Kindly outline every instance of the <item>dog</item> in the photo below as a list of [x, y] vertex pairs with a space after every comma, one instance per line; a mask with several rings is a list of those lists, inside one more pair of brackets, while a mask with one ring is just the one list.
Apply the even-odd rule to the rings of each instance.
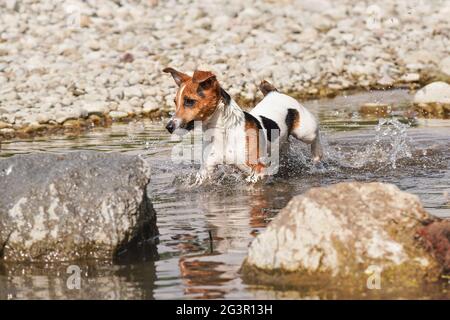
[[203, 161], [195, 182], [200, 183], [220, 164], [231, 164], [248, 174], [247, 180], [254, 182], [265, 176], [270, 175], [275, 172], [277, 167], [268, 162], [267, 155], [269, 150], [285, 154], [290, 136], [310, 145], [314, 163], [320, 162], [323, 156], [323, 151], [320, 140], [319, 124], [313, 115], [295, 99], [278, 91], [275, 87], [263, 79], [259, 87], [265, 97], [249, 112], [243, 111], [224, 89], [220, 85], [216, 76], [211, 71], [195, 70], [192, 77], [167, 66], [162, 72], [170, 73], [178, 87], [174, 101], [175, 105], [175, 112], [165, 127], [171, 134], [183, 129], [188, 131], [193, 129], [196, 122], [201, 122], [203, 133], [207, 135], [206, 141], [203, 145]]

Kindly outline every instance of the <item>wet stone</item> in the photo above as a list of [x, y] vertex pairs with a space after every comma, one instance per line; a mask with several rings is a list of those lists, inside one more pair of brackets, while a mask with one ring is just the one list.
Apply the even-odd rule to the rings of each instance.
[[385, 116], [391, 113], [392, 109], [391, 105], [380, 103], [365, 103], [360, 107], [359, 112], [364, 115], [370, 115]]
[[8, 261], [71, 261], [81, 259], [100, 259], [110, 261], [147, 258], [155, 255], [155, 237], [158, 232], [156, 226], [156, 216], [146, 190], [150, 177], [150, 168], [140, 157], [114, 153], [102, 153], [86, 151], [64, 154], [50, 154], [42, 153], [27, 155], [18, 155], [0, 160], [0, 172], [1, 176], [0, 195], [0, 242], [4, 245], [1, 251], [1, 259]]
[[257, 236], [251, 244], [243, 268], [244, 279], [248, 282], [293, 287], [335, 285], [364, 289], [371, 266], [377, 266], [383, 275], [383, 289], [388, 290], [400, 290], [407, 287], [416, 288], [427, 282], [433, 283], [439, 281], [442, 271], [436, 258], [417, 239], [417, 233], [422, 224], [432, 218], [424, 209], [417, 196], [400, 191], [396, 186], [388, 184], [351, 182], [338, 184], [322, 188], [312, 188], [302, 195], [294, 197], [261, 234]]

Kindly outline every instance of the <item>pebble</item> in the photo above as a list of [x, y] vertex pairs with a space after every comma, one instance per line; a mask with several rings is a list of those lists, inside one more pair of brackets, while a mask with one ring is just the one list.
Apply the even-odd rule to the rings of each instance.
[[[76, 115], [83, 117], [95, 114], [100, 117], [112, 112], [124, 112], [131, 114], [148, 113], [173, 107], [175, 84], [170, 76], [162, 72], [163, 67], [169, 66], [190, 74], [197, 68], [209, 69], [216, 73], [221, 85], [235, 98], [253, 99], [259, 96], [257, 85], [263, 78], [269, 80], [281, 91], [319, 95], [327, 89], [338, 91], [347, 88], [381, 86], [389, 87], [399, 83], [419, 82], [424, 71], [438, 71], [442, 74], [450, 75], [449, 38], [445, 31], [450, 28], [450, 0], [438, 4], [414, 7], [413, 14], [408, 13], [409, 0], [398, 0], [394, 6], [391, 0], [382, 0], [377, 5], [380, 11], [371, 3], [343, 0], [336, 3], [327, 0], [313, 1], [263, 1], [249, 7], [238, 1], [217, 0], [208, 5], [206, 10], [203, 1], [120, 1], [114, 0], [92, 1], [85, 5], [75, 25], [71, 24], [64, 6], [53, 0], [32, 0], [26, 1], [8, 0], [2, 8], [6, 13], [0, 16], [0, 106], [9, 113], [0, 113], [0, 120], [15, 127], [34, 121], [44, 125], [46, 121], [65, 121]], [[368, 13], [380, 16], [376, 23], [368, 23]], [[194, 24], [195, 32], [187, 32]]]
[[117, 120], [124, 119], [122, 118], [127, 118], [129, 116], [127, 112], [119, 111], [111, 111], [110, 113], [109, 111], [109, 115], [112, 119]]
[[381, 103], [365, 103], [360, 107], [359, 111], [361, 114], [368, 115], [372, 115], [383, 116], [389, 114], [391, 111], [391, 106], [387, 104]]
[[416, 82], [420, 80], [420, 75], [417, 73], [410, 73], [403, 75], [400, 79], [405, 82]]
[[0, 122], [0, 129], [9, 128], [13, 127], [12, 126], [11, 124], [1, 121]]
[[146, 101], [143, 106], [143, 110], [141, 110], [145, 113], [150, 113], [154, 111], [159, 109], [159, 105], [153, 101]]

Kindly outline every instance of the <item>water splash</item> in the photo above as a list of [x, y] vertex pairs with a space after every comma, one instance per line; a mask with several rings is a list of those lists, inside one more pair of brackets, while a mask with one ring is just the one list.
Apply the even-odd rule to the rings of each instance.
[[341, 166], [359, 169], [367, 168], [376, 171], [387, 168], [396, 169], [399, 160], [412, 157], [412, 153], [410, 140], [407, 134], [407, 130], [411, 125], [405, 124], [396, 119], [380, 119], [378, 124], [374, 127], [375, 137], [370, 140], [366, 145], [352, 150], [345, 149], [338, 147], [337, 149], [327, 152], [331, 159], [337, 161]]
[[[309, 146], [291, 137], [287, 155], [281, 159], [280, 173], [275, 176], [280, 179], [303, 176], [314, 176], [347, 174], [351, 172], [376, 172], [397, 169], [399, 160], [411, 159], [414, 153], [407, 132], [411, 125], [402, 123], [396, 119], [380, 119], [378, 123], [373, 129], [375, 134], [367, 134], [367, 143], [361, 143], [361, 138], [355, 140], [355, 143], [337, 143], [332, 146], [329, 145], [326, 136], [321, 136], [326, 154], [325, 159], [320, 166], [314, 165], [311, 159]], [[245, 184], [245, 175], [233, 166], [221, 165], [201, 184], [205, 187], [232, 187], [241, 184]], [[166, 163], [168, 171], [178, 170], [174, 184], [182, 188], [199, 188], [194, 182], [199, 168], [194, 165], [175, 166]]]

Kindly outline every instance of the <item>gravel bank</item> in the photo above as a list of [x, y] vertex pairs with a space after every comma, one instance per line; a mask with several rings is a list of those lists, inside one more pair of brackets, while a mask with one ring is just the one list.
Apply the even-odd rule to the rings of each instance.
[[167, 1], [149, 0], [145, 1], [105, 0], [100, 1], [6, 0], [0, 6], [0, 137], [31, 134], [64, 128], [79, 129], [138, 116], [154, 117], [168, 114], [172, 107], [175, 88], [171, 78], [160, 71], [167, 65], [188, 72], [198, 68], [214, 71], [225, 88], [236, 98], [250, 102], [259, 96], [256, 85], [263, 79], [268, 79], [280, 89], [302, 97], [326, 95], [351, 88], [372, 88], [429, 82], [430, 74], [439, 75], [447, 71], [450, 52], [450, 1], [373, 1], [257, 1]]

